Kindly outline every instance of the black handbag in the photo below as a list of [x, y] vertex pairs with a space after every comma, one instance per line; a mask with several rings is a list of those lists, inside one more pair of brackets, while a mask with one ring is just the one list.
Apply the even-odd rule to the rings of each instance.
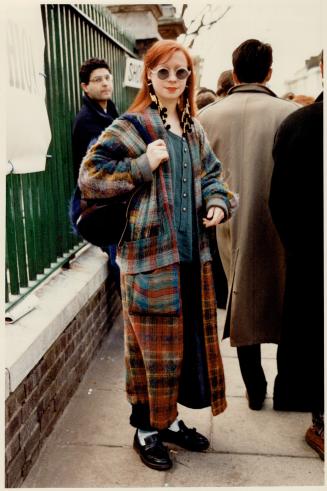
[[71, 201], [70, 210], [71, 223], [75, 232], [89, 242], [96, 246], [103, 247], [119, 243], [122, 238], [127, 225], [128, 215], [128, 210], [131, 202], [141, 188], [137, 189], [118, 197], [98, 199], [91, 199], [87, 200], [82, 198], [80, 188], [76, 187], [73, 197]]
[[[144, 186], [141, 186], [120, 196], [116, 196], [111, 198], [86, 199], [82, 198], [81, 192], [78, 186], [77, 186], [70, 202], [69, 215], [74, 232], [79, 235], [92, 244], [101, 247], [105, 247], [109, 245], [117, 245], [122, 239], [127, 227], [128, 216], [128, 212], [133, 199]], [[152, 140], [146, 129], [135, 118], [129, 117], [137, 129], [147, 146]], [[124, 116], [128, 119], [128, 116]]]

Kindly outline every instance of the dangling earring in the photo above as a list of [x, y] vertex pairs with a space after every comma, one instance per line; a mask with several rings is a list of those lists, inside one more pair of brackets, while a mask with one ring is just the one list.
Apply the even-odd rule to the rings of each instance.
[[183, 135], [185, 137], [187, 132], [192, 132], [191, 124], [193, 123], [193, 122], [190, 111], [190, 106], [188, 96], [188, 86], [186, 86], [184, 92], [184, 106], [181, 117], [181, 123]]
[[153, 109], [158, 109], [159, 105], [160, 104], [158, 99], [156, 95], [151, 81], [149, 81], [148, 84], [149, 92], [150, 96], [152, 103], [151, 101], [150, 107]]
[[167, 130], [170, 129], [170, 124], [166, 125], [167, 113], [167, 108], [162, 106], [155, 92], [151, 81], [149, 81], [148, 84], [149, 92], [150, 96], [152, 103], [151, 101], [150, 107], [153, 109], [158, 109], [159, 113], [160, 116], [164, 125]]

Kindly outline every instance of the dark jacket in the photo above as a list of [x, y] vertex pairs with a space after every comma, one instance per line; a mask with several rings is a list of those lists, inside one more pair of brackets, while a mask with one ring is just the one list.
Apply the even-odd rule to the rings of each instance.
[[270, 207], [272, 216], [288, 256], [305, 254], [309, 262], [314, 261], [322, 261], [322, 243], [323, 231], [322, 227], [323, 209], [323, 95], [321, 94], [313, 104], [301, 108], [286, 118], [280, 126], [276, 134], [273, 150], [273, 155], [275, 163], [271, 182]]
[[74, 180], [77, 181], [80, 164], [82, 159], [86, 153], [88, 147], [91, 142], [96, 140], [103, 130], [111, 124], [115, 118], [119, 116], [115, 105], [110, 99], [107, 104], [107, 114], [101, 107], [101, 106], [87, 96], [87, 95], [83, 95], [83, 104], [79, 112], [74, 119], [72, 138], [73, 148]]
[[278, 370], [274, 392], [274, 403], [277, 409], [313, 411], [321, 412], [323, 408], [323, 376], [324, 372], [323, 353], [324, 306], [323, 299], [323, 98], [322, 93], [314, 103], [297, 110], [285, 119], [277, 131], [273, 151], [275, 164], [272, 177], [269, 205], [273, 219], [286, 252], [286, 281], [281, 339], [277, 354]]

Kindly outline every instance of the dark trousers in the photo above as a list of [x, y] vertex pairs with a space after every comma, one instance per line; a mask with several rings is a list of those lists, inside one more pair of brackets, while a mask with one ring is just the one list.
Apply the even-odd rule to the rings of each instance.
[[[210, 406], [211, 402], [211, 397], [209, 385], [203, 328], [201, 298], [200, 267], [200, 263], [180, 263], [180, 270], [181, 292], [183, 316], [183, 359], [179, 381], [179, 389], [178, 402], [183, 405], [190, 408], [197, 409]], [[150, 424], [150, 419], [149, 408], [147, 404], [133, 404], [130, 419], [130, 424], [135, 427], [145, 430], [155, 430]]]
[[[287, 257], [287, 271], [281, 339], [277, 351], [277, 374], [274, 386], [274, 409], [278, 410], [312, 412], [316, 414], [324, 413], [324, 311], [323, 262], [303, 261], [304, 255]], [[317, 254], [319, 259], [319, 248]]]
[[252, 399], [261, 398], [265, 395], [267, 384], [264, 372], [261, 363], [261, 345], [259, 344], [237, 347], [237, 353], [241, 372], [244, 383], [249, 396]]
[[107, 253], [109, 259], [108, 261], [110, 270], [111, 270], [114, 276], [114, 280], [119, 296], [121, 297], [120, 276], [120, 269], [116, 262], [117, 245], [109, 245], [107, 246], [102, 248], [103, 251]]

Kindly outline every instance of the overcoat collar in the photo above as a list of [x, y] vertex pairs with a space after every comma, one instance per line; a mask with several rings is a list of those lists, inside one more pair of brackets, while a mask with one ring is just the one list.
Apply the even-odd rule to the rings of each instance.
[[274, 97], [278, 96], [270, 89], [265, 85], [257, 83], [244, 83], [246, 84], [241, 84], [233, 86], [228, 92], [228, 96], [234, 93], [243, 92], [265, 93], [266, 94]]

